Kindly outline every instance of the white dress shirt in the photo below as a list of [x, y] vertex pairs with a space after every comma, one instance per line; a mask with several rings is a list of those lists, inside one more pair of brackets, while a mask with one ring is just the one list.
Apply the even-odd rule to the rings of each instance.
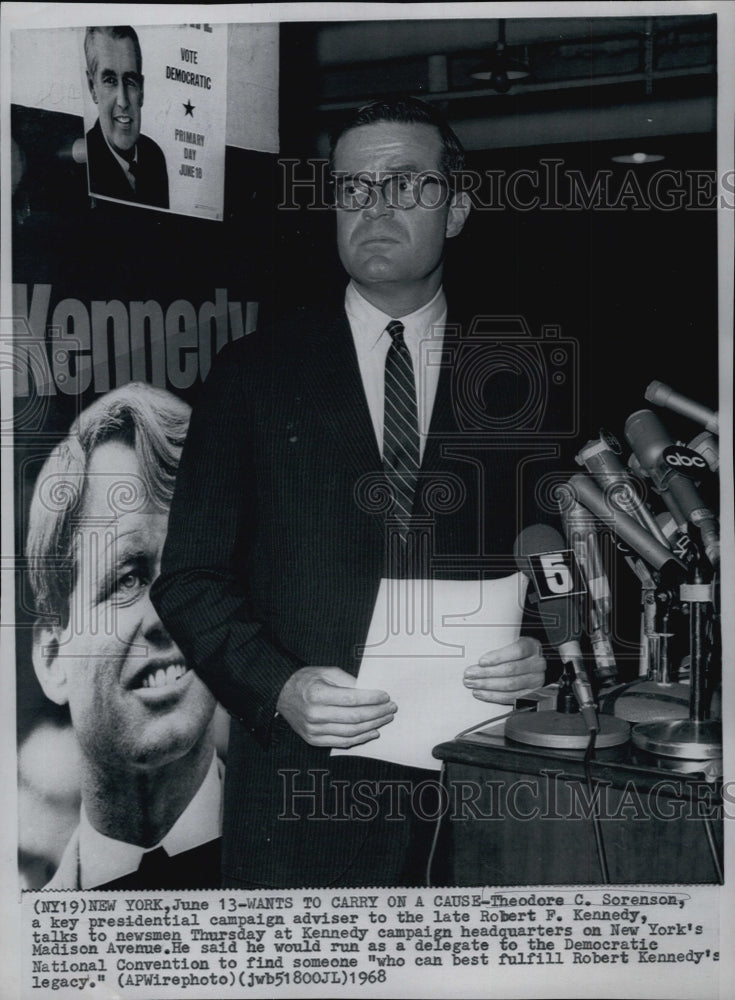
[[214, 754], [209, 770], [195, 795], [174, 825], [159, 843], [150, 848], [146, 848], [107, 837], [93, 828], [82, 803], [79, 833], [79, 867], [81, 888], [85, 889], [105, 884], [137, 870], [144, 853], [162, 846], [170, 856], [195, 848], [221, 836], [222, 826], [222, 782], [217, 754]]
[[137, 143], [136, 145], [132, 161], [129, 161], [120, 156], [107, 139], [103, 131], [103, 136], [107, 144], [110, 151], [120, 165], [124, 172], [125, 177], [134, 192], [136, 191], [136, 179], [130, 168], [130, 162], [132, 162], [137, 165]]
[[398, 319], [404, 326], [404, 339], [412, 359], [416, 389], [420, 443], [420, 453], [422, 458], [438, 384], [447, 308], [443, 288], [439, 289], [430, 302], [406, 316], [390, 316], [369, 303], [351, 281], [345, 293], [345, 308], [354, 340], [362, 382], [379, 450], [382, 457], [383, 439], [385, 363], [391, 339], [385, 328], [392, 319]]

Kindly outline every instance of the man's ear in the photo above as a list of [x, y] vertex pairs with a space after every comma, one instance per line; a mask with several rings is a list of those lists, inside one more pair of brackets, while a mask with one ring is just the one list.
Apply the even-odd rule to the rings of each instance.
[[68, 700], [66, 671], [64, 657], [59, 655], [60, 649], [60, 636], [58, 627], [54, 627], [35, 622], [33, 629], [33, 651], [32, 655], [34, 669], [39, 682], [46, 696], [57, 705], [65, 705]]
[[463, 229], [471, 208], [471, 203], [467, 192], [463, 191], [454, 193], [450, 200], [445, 232], [446, 238], [451, 238], [459, 234]]
[[86, 72], [86, 76], [89, 90], [92, 98], [95, 104], [98, 104], [98, 98], [96, 94], [96, 91], [93, 77], [87, 69]]
[[140, 106], [142, 107], [144, 99], [144, 78], [143, 74], [140, 74]]

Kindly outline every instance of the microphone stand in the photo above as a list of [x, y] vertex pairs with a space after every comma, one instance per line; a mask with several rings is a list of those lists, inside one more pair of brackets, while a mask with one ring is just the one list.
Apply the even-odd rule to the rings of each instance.
[[710, 565], [700, 557], [691, 567], [688, 580], [679, 587], [679, 599], [689, 610], [690, 683], [689, 718], [640, 724], [633, 727], [632, 740], [637, 747], [657, 755], [688, 760], [709, 760], [722, 757], [722, 720], [710, 719], [710, 704], [714, 687], [712, 674], [713, 668], [716, 579]]
[[[686, 717], [689, 692], [685, 685], [678, 683], [671, 668], [670, 646], [673, 635], [670, 626], [671, 615], [679, 610], [676, 591], [667, 568], [663, 572], [651, 569], [643, 559], [628, 552], [624, 558], [641, 584], [641, 614], [639, 679], [616, 685], [614, 676], [605, 678], [599, 692], [600, 707], [603, 712], [614, 715], [632, 724], [657, 719]], [[592, 519], [592, 513], [577, 501], [573, 514], [581, 524], [583, 514]], [[588, 634], [594, 648], [600, 632], [593, 627], [598, 623], [592, 618]], [[598, 670], [598, 675], [602, 680], [603, 674]], [[569, 535], [576, 541], [576, 534]], [[567, 521], [571, 520], [565, 510]]]
[[648, 680], [666, 685], [672, 682], [670, 647], [670, 641], [674, 634], [670, 629], [670, 617], [677, 609], [674, 591], [659, 585], [653, 590], [646, 593], [644, 611], [645, 633], [648, 646]]

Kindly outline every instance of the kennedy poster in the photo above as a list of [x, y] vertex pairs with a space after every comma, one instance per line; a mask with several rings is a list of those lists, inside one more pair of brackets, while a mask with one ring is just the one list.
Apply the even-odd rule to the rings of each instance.
[[[643, 5], [490, 5], [273, 4], [203, 7], [5, 4], [3, 14], [2, 499], [2, 608], [4, 823], [1, 992], [9, 997], [457, 996], [727, 996], [732, 977], [731, 745], [732, 462], [733, 18], [726, 3]], [[335, 302], [351, 316], [348, 228], [378, 220], [382, 258], [419, 219], [444, 210], [443, 163], [357, 161], [351, 144], [330, 160], [330, 136], [371, 99], [420, 98], [448, 120], [464, 151], [447, 216], [442, 285], [449, 311], [419, 349], [429, 371], [451, 364], [460, 375], [453, 430], [441, 437], [442, 478], [431, 482], [426, 534], [440, 578], [464, 575], [483, 585], [520, 576], [518, 615], [542, 652], [542, 679], [500, 704], [476, 698], [493, 667], [489, 641], [456, 676], [472, 711], [437, 748], [421, 718], [446, 708], [424, 688], [413, 712], [409, 673], [397, 710], [413, 744], [436, 763], [412, 772], [367, 769], [357, 745], [330, 771], [283, 756], [273, 800], [260, 788], [228, 806], [222, 788], [243, 762], [230, 695], [193, 667], [149, 600], [167, 535], [183, 444], [218, 355]], [[278, 800], [271, 828], [369, 826], [385, 806], [392, 830], [422, 821], [408, 858], [422, 869], [413, 880], [313, 878], [342, 847], [325, 835], [322, 854], [303, 846], [303, 878], [273, 879], [265, 812]], [[291, 398], [258, 470], [298, 465], [308, 441], [308, 393], [317, 398], [330, 357], [309, 368], [308, 343], [323, 332], [305, 328], [280, 367], [314, 383]], [[343, 450], [326, 480], [292, 471], [280, 500], [297, 517], [331, 501], [363, 440], [338, 396], [321, 396], [317, 410]], [[245, 886], [222, 880], [221, 837], [227, 810], [262, 835], [262, 875]], [[473, 490], [480, 489], [471, 562], [439, 528]], [[388, 584], [386, 621], [414, 669], [413, 634], [426, 640], [422, 590], [411, 591], [415, 615], [395, 630]], [[578, 656], [542, 614], [561, 593], [572, 601]], [[272, 368], [250, 384], [255, 428], [269, 421]], [[498, 628], [489, 608], [443, 608], [452, 639], [471, 619]], [[304, 571], [298, 556], [260, 604], [274, 609]], [[352, 567], [334, 604], [333, 632], [340, 630], [362, 568]], [[354, 489], [362, 511], [374, 519], [383, 483], [365, 476]], [[281, 711], [272, 723], [273, 754], [292, 737]], [[219, 436], [241, 443], [238, 412]], [[433, 231], [428, 227], [410, 262], [420, 264]], [[539, 520], [554, 525], [558, 546], [537, 532]], [[368, 643], [372, 604], [354, 645]], [[227, 450], [213, 438], [212, 461]]]

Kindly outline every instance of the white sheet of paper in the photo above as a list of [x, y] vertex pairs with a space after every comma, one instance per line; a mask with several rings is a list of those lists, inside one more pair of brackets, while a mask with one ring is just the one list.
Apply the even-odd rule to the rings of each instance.
[[382, 580], [362, 658], [356, 686], [387, 691], [399, 708], [393, 721], [381, 729], [379, 738], [352, 748], [332, 750], [332, 755], [350, 754], [438, 771], [440, 763], [431, 753], [433, 746], [451, 739], [467, 728], [509, 712], [509, 706], [479, 701], [463, 683], [464, 668], [477, 663], [482, 654], [504, 646], [518, 639], [527, 583], [526, 575], [520, 573], [494, 580]]

